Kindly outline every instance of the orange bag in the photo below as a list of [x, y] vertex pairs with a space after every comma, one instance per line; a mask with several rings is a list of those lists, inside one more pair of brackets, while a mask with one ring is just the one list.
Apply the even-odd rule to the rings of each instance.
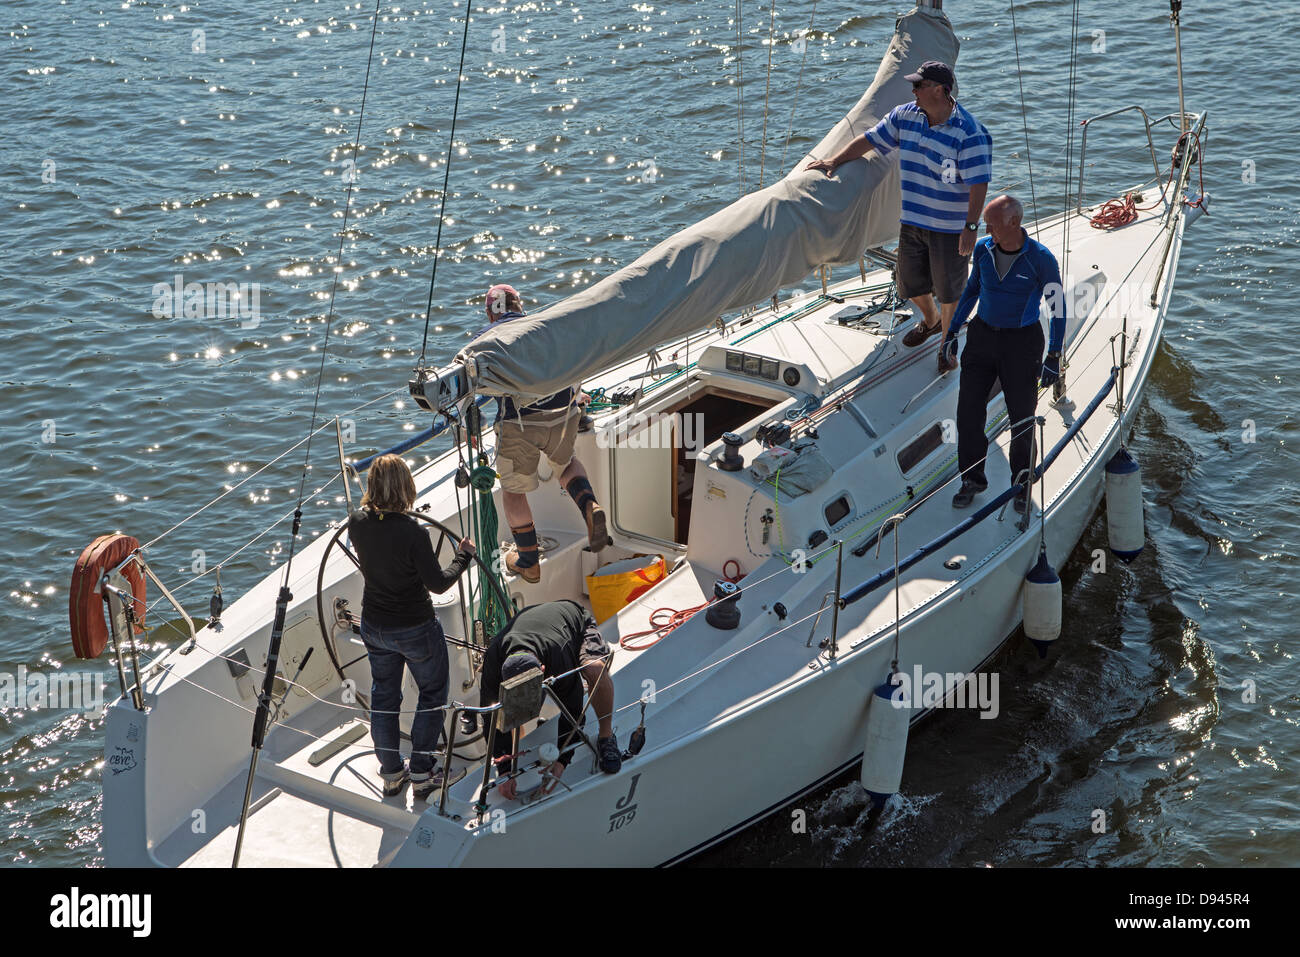
[[598, 624], [607, 620], [632, 601], [646, 592], [666, 576], [666, 564], [662, 555], [646, 555], [609, 563], [585, 579], [594, 616]]

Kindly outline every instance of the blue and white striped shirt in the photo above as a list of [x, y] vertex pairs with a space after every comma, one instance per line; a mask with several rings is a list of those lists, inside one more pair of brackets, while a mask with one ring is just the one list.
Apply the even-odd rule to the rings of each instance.
[[986, 128], [955, 100], [952, 111], [945, 123], [932, 127], [924, 111], [914, 103], [897, 106], [864, 136], [881, 156], [900, 149], [901, 193], [901, 223], [947, 233], [961, 233], [966, 222], [971, 185], [991, 182], [991, 136]]

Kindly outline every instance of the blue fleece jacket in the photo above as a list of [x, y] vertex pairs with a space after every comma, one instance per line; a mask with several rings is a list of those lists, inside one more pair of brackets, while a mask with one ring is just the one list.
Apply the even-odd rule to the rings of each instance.
[[1023, 243], [1019, 255], [1012, 263], [1004, 279], [999, 278], [993, 252], [994, 242], [991, 236], [977, 242], [973, 257], [973, 267], [951, 323], [948, 336], [954, 339], [978, 301], [980, 319], [993, 328], [1015, 328], [1038, 323], [1041, 299], [1047, 295], [1051, 316], [1048, 352], [1062, 351], [1066, 325], [1063, 289], [1057, 260], [1045, 246], [1030, 238], [1022, 228]]

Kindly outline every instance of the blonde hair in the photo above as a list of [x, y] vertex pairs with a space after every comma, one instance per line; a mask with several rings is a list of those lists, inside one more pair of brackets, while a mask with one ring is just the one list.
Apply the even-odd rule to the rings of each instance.
[[369, 467], [365, 492], [361, 502], [362, 508], [377, 511], [409, 511], [415, 503], [416, 489], [411, 471], [403, 459], [396, 454], [386, 454], [378, 457]]

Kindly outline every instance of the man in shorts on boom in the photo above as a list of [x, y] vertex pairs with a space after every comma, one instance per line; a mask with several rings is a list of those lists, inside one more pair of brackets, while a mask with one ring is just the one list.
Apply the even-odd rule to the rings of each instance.
[[[584, 466], [573, 454], [583, 410], [578, 403], [579, 390], [576, 385], [519, 409], [510, 397], [501, 397], [495, 428], [497, 440], [497, 470], [502, 482], [504, 510], [515, 542], [515, 549], [506, 556], [505, 569], [531, 583], [540, 582], [541, 573], [537, 534], [527, 495], [539, 486], [538, 467], [544, 453], [586, 523], [591, 551], [600, 552], [609, 542], [605, 513], [595, 497]], [[502, 283], [489, 288], [485, 306], [490, 324], [524, 316], [522, 301], [515, 288]]]

